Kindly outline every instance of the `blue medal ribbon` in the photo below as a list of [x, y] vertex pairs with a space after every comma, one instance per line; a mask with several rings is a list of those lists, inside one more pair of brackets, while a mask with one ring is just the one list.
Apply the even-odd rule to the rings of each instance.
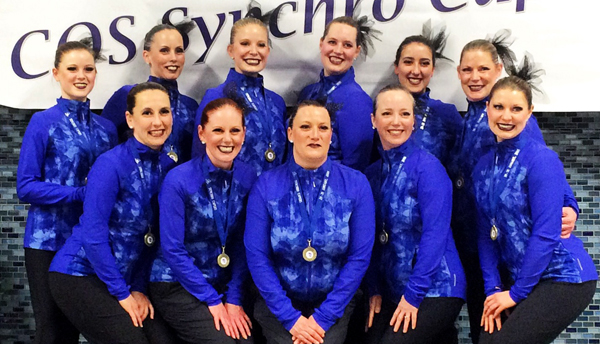
[[331, 171], [330, 161], [328, 159], [325, 163], [326, 172], [318, 195], [316, 203], [312, 209], [311, 216], [309, 216], [307, 203], [304, 199], [301, 189], [298, 175], [296, 171], [292, 171], [294, 182], [294, 189], [299, 206], [304, 226], [305, 231], [308, 231], [308, 235], [309, 247], [312, 241], [313, 231], [316, 225], [316, 221], [319, 217], [322, 211], [322, 206]]
[[225, 216], [224, 220], [221, 215], [212, 185], [213, 181], [209, 178], [208, 163], [208, 158], [206, 155], [202, 160], [201, 164], [204, 177], [213, 211], [214, 220], [218, 231], [221, 247], [225, 249], [229, 225], [228, 220], [229, 214], [234, 213], [232, 208], [234, 202], [230, 202], [231, 197], [235, 198], [235, 191], [233, 191], [233, 177], [229, 189], [229, 195], [224, 195], [221, 197], [227, 197], [227, 203]]
[[[513, 154], [509, 162], [505, 168], [498, 165], [499, 157], [497, 151], [494, 156], [494, 157], [489, 196], [489, 203], [490, 207], [492, 231], [496, 228], [495, 236], [497, 237], [499, 233], [496, 224], [497, 207], [498, 201], [494, 201], [499, 199], [503, 190], [504, 190], [507, 178], [521, 150], [518, 147]], [[491, 237], [494, 241], [495, 237]]]
[[[77, 121], [73, 120], [73, 115], [79, 115], [78, 108], [86, 104], [78, 101], [61, 98], [56, 100], [64, 114], [67, 121], [76, 133], [81, 139], [84, 150], [90, 152], [87, 156], [88, 164], [88, 168], [91, 168], [94, 161], [94, 157], [96, 156], [96, 145], [92, 145], [92, 125], [91, 114], [89, 111], [89, 107], [82, 110], [87, 110], [88, 114], [87, 118], [83, 113]], [[81, 129], [77, 122], [84, 121], [89, 120], [87, 129], [82, 124]], [[77, 109], [71, 109], [69, 105], [76, 105]]]

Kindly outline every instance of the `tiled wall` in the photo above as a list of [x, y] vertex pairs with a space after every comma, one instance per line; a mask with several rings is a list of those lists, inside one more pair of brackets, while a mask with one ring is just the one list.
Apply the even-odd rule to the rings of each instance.
[[[30, 343], [34, 325], [25, 271], [22, 246], [27, 206], [17, 200], [15, 188], [19, 149], [24, 131], [33, 111], [13, 109], [0, 106], [0, 216], [1, 220], [0, 235], [0, 343], [9, 344]], [[596, 265], [600, 267], [600, 113], [547, 113], [536, 115], [548, 145], [559, 153], [582, 211], [580, 215], [576, 232], [593, 258]], [[556, 340], [556, 344], [568, 343], [587, 344], [600, 343], [600, 295], [596, 294], [593, 302], [583, 315]], [[469, 343], [466, 311], [463, 311], [459, 319], [461, 343]]]

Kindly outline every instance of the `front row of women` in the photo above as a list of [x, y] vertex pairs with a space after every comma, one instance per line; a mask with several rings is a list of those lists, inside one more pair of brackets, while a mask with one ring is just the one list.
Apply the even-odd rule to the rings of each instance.
[[[260, 324], [268, 343], [343, 343], [365, 273], [370, 303], [368, 343], [454, 343], [457, 337], [454, 322], [465, 300], [465, 278], [450, 229], [452, 184], [441, 163], [434, 156], [419, 148], [411, 137], [414, 123], [414, 101], [409, 90], [400, 85], [385, 87], [375, 98], [372, 120], [382, 142], [382, 159], [368, 168], [365, 175], [327, 158], [333, 130], [330, 110], [315, 101], [303, 101], [289, 119], [288, 138], [293, 145], [291, 160], [281, 166], [263, 173], [257, 180], [254, 168], [235, 159], [244, 144], [244, 109], [228, 97], [214, 100], [204, 107], [198, 134], [208, 153], [176, 167], [163, 146], [171, 131], [172, 119], [168, 94], [162, 86], [148, 81], [132, 88], [127, 98], [127, 124], [133, 131], [133, 138], [100, 156], [89, 172], [83, 216], [50, 265], [49, 284], [55, 302], [73, 325], [92, 343], [221, 343], [253, 340], [251, 316]], [[529, 86], [512, 76], [497, 83], [488, 102], [489, 125], [499, 144], [478, 163], [473, 176], [479, 211], [479, 245], [487, 297], [481, 322], [484, 328], [483, 343], [549, 343], [586, 308], [594, 294], [597, 275], [592, 261], [577, 238], [560, 239], [563, 192], [554, 186], [565, 179], [559, 157], [523, 130], [533, 108]], [[259, 295], [252, 303], [248, 293], [251, 273]], [[501, 279], [498, 267], [509, 271], [510, 278]], [[159, 235], [161, 250], [153, 254]]]

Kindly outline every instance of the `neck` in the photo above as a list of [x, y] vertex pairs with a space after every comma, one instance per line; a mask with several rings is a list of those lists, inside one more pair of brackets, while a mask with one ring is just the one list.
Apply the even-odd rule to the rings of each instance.
[[327, 159], [327, 155], [323, 158], [307, 159], [299, 159], [295, 156], [294, 155], [294, 159], [296, 163], [297, 164], [301, 167], [307, 170], [315, 170], [322, 166], [326, 161]]

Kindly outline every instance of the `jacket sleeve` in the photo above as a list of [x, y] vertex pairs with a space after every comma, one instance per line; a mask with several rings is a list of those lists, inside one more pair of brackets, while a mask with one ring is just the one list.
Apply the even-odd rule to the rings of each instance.
[[354, 201], [354, 208], [349, 221], [350, 233], [350, 241], [346, 261], [334, 283], [333, 288], [328, 294], [325, 300], [315, 311], [313, 315], [316, 322], [326, 331], [342, 316], [345, 309], [358, 289], [369, 265], [374, 240], [375, 228], [375, 210], [373, 198], [370, 186], [365, 176], [361, 174], [358, 183], [358, 192]]
[[127, 103], [127, 97], [129, 90], [133, 87], [127, 86], [123, 86], [111, 96], [105, 105], [102, 111], [101, 116], [111, 121], [116, 128], [118, 139], [122, 142], [126, 141], [128, 131], [130, 130], [127, 125], [126, 119]]
[[439, 161], [432, 156], [431, 160], [420, 159], [419, 164], [419, 176], [417, 190], [417, 196], [422, 222], [422, 232], [416, 262], [408, 281], [404, 295], [407, 302], [418, 308], [430, 288], [432, 280], [438, 269], [445, 252], [447, 244], [451, 234], [450, 225], [452, 206], [452, 184], [443, 167]]
[[373, 131], [370, 116], [372, 109], [372, 102], [368, 95], [361, 90], [361, 94], [357, 94], [351, 99], [344, 103], [342, 108], [337, 112], [340, 119], [338, 123], [338, 136], [342, 152], [342, 164], [346, 165], [360, 171], [364, 171], [369, 164], [373, 141]]
[[120, 180], [117, 169], [118, 162], [111, 160], [104, 155], [99, 157], [89, 173], [86, 197], [84, 203], [84, 212], [80, 220], [79, 230], [83, 230], [85, 235], [81, 235], [85, 252], [88, 259], [93, 267], [96, 274], [107, 286], [109, 292], [119, 300], [127, 298], [130, 294], [130, 289], [118, 268], [109, 241], [109, 219], [120, 189]]
[[564, 189], [555, 187], [564, 182], [565, 177], [562, 164], [554, 152], [546, 149], [537, 154], [528, 170], [527, 181], [533, 226], [526, 246], [521, 268], [513, 286], [509, 289], [512, 300], [518, 303], [524, 300], [538, 283], [542, 274], [547, 267], [552, 257], [554, 249], [560, 240], [562, 205], [564, 199], [563, 195]]
[[46, 123], [44, 123], [43, 114], [37, 113], [32, 118], [25, 132], [22, 143], [17, 171], [17, 183], [16, 187], [18, 196], [21, 201], [38, 205], [44, 205], [61, 204], [77, 202], [82, 202], [85, 194], [85, 186], [80, 187], [68, 186], [43, 181], [43, 172], [45, 161], [46, 149], [48, 142], [48, 129]]

